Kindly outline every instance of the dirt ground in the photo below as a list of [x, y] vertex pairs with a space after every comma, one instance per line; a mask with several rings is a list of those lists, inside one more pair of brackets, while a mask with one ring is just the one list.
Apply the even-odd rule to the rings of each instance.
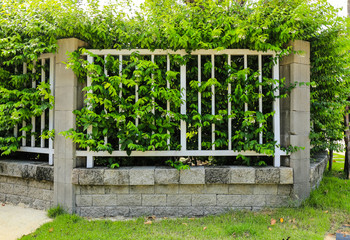
[[14, 240], [19, 238], [34, 231], [38, 228], [43, 224], [52, 220], [47, 215], [47, 211], [37, 210], [29, 208], [22, 206], [15, 206], [8, 204], [4, 204], [0, 203], [0, 240]]

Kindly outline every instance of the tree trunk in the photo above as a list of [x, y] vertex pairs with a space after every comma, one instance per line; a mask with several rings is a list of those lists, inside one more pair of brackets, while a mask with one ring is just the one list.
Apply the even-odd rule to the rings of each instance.
[[329, 161], [328, 170], [331, 171], [332, 170], [333, 156], [333, 150], [330, 150], [329, 153]]
[[349, 121], [350, 120], [349, 113], [349, 106], [347, 106], [346, 109], [345, 118], [344, 116], [345, 132], [344, 140], [345, 142], [345, 150], [346, 148], [345, 155], [344, 171], [346, 174], [346, 178], [349, 179], [350, 177], [350, 138]]

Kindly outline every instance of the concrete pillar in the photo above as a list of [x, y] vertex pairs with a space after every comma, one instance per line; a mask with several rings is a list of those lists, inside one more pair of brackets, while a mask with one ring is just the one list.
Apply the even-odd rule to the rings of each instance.
[[65, 64], [62, 62], [67, 62], [68, 57], [67, 53], [72, 52], [86, 45], [83, 41], [73, 38], [58, 40], [58, 51], [56, 55], [55, 62], [55, 126], [54, 157], [54, 204], [62, 206], [66, 210], [71, 213], [74, 211], [75, 202], [74, 185], [72, 184], [71, 175], [73, 169], [76, 165], [75, 150], [75, 144], [70, 140], [59, 134], [61, 132], [75, 127], [75, 115], [71, 112], [77, 108], [78, 96], [77, 92], [78, 84], [77, 78], [71, 69], [67, 69]]
[[310, 82], [310, 42], [297, 40], [289, 44], [291, 45], [294, 51], [302, 51], [301, 53], [295, 54], [291, 54], [283, 58], [280, 64], [280, 74], [281, 78], [285, 78], [286, 85], [292, 85], [297, 84], [288, 95], [288, 97], [281, 100], [281, 146], [293, 146], [304, 147], [304, 149], [291, 154], [282, 164], [293, 168], [294, 175], [293, 196], [299, 203], [304, 199], [308, 197], [310, 193], [310, 184], [309, 180], [310, 172], [310, 141], [309, 137], [310, 131], [310, 86], [306, 84]]

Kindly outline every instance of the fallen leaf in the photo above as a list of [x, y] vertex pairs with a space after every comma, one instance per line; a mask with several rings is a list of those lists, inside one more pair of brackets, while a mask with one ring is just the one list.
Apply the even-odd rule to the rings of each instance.
[[145, 224], [150, 224], [154, 223], [150, 220], [149, 220], [145, 222], [143, 223]]
[[203, 230], [204, 231], [208, 228], [206, 227], [204, 227]]
[[185, 223], [181, 223], [186, 226], [189, 224]]
[[154, 215], [151, 217], [154, 221], [156, 218], [156, 216]]
[[49, 232], [53, 232], [54, 230], [53, 226], [52, 228], [49, 229]]
[[4, 202], [2, 205], [3, 206], [5, 206]]
[[269, 227], [268, 230], [272, 231], [272, 229], [273, 228]]
[[168, 217], [163, 217], [164, 220], [168, 219]]
[[325, 211], [324, 212], [324, 213], [328, 213], [328, 210], [327, 210]]
[[282, 224], [284, 221], [284, 220], [285, 219], [281, 218], [279, 219]]
[[271, 225], [275, 225], [276, 224], [276, 220], [272, 218], [271, 217], [271, 222], [270, 220]]
[[193, 220], [192, 221], [196, 219], [194, 218], [189, 218], [189, 220]]

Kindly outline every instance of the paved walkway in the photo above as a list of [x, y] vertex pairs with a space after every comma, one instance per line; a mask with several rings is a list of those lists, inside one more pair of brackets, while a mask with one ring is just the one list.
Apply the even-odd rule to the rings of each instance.
[[34, 231], [38, 228], [43, 224], [47, 222], [51, 221], [51, 219], [47, 217], [47, 211], [37, 210], [29, 208], [26, 208], [22, 206], [4, 205], [0, 202], [0, 240], [15, 240], [21, 237]]

